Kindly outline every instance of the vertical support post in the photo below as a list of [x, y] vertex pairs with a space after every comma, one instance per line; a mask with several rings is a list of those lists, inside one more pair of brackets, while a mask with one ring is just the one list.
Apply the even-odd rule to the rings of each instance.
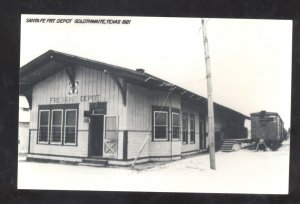
[[203, 19], [201, 19], [202, 25], [203, 39], [205, 56], [206, 68], [207, 85], [208, 103], [208, 126], [209, 130], [208, 131], [209, 135], [209, 139], [210, 145], [209, 144], [210, 158], [210, 168], [215, 170], [216, 169], [215, 156], [215, 140], [214, 129], [215, 131], [214, 124], [214, 111], [212, 93], [212, 81], [211, 76], [210, 61], [208, 43], [207, 35], [206, 30], [206, 24]]
[[30, 150], [31, 136], [31, 129], [29, 129], [29, 133], [28, 142], [28, 154], [30, 154]]
[[125, 130], [123, 133], [123, 160], [127, 160], [128, 158], [128, 130]]

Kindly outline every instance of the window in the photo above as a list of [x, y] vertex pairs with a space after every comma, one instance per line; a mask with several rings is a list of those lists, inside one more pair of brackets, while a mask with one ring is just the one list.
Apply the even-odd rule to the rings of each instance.
[[178, 113], [172, 112], [172, 139], [179, 140], [180, 138], [180, 114]]
[[182, 115], [182, 142], [183, 144], [187, 144], [188, 142], [188, 114], [184, 113]]
[[49, 119], [50, 113], [49, 115], [49, 110], [40, 110], [39, 119], [40, 119], [39, 122], [39, 128], [38, 141], [41, 142], [48, 142], [49, 130]]
[[52, 115], [51, 132], [51, 143], [61, 143], [62, 133], [62, 128], [63, 122], [62, 118], [63, 114], [63, 110], [52, 110]]
[[195, 143], [195, 116], [191, 114], [190, 117], [190, 143], [193, 144]]
[[66, 109], [65, 112], [65, 132], [64, 130], [65, 139], [64, 143], [67, 144], [75, 144], [76, 142], [76, 127], [77, 113], [77, 109]]
[[168, 112], [166, 111], [154, 111], [154, 140], [167, 140], [168, 138]]
[[38, 141], [36, 142], [40, 143], [48, 144], [71, 145], [77, 145], [77, 136], [78, 104], [59, 104], [57, 105], [40, 105], [39, 108]]

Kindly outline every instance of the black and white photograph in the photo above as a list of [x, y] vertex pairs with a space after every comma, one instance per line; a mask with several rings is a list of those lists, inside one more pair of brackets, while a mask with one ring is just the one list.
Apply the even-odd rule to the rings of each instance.
[[54, 190], [110, 191], [206, 193], [277, 194], [289, 194], [290, 133], [292, 60], [292, 20], [215, 18], [106, 16], [22, 14], [21, 18], [20, 47], [18, 159], [17, 189]]

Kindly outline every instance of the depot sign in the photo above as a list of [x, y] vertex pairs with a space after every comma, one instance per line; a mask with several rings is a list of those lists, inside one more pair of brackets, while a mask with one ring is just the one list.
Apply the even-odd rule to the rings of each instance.
[[60, 97], [51, 97], [50, 100], [50, 104], [59, 104], [72, 103], [89, 102], [99, 102], [100, 100], [100, 95], [87, 95], [79, 96], [75, 95], [77, 96]]

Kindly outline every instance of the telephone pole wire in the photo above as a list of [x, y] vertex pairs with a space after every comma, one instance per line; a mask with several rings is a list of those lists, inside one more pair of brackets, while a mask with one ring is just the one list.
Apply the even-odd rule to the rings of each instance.
[[215, 153], [215, 148], [214, 121], [214, 111], [212, 95], [212, 78], [211, 80], [212, 74], [211, 76], [210, 61], [209, 52], [207, 35], [206, 30], [206, 24], [203, 19], [201, 19], [202, 25], [203, 39], [205, 56], [206, 68], [207, 85], [208, 111], [208, 131], [209, 141], [210, 161], [210, 168], [216, 170]]

